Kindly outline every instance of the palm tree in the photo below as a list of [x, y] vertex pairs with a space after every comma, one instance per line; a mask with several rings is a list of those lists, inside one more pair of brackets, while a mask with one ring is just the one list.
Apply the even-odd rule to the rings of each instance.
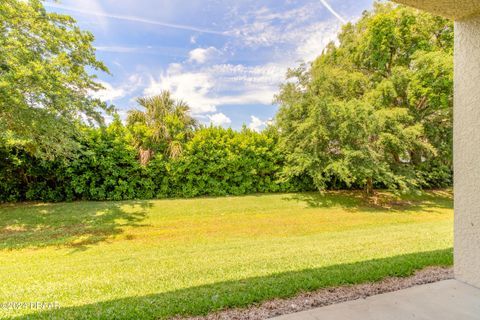
[[150, 160], [155, 152], [162, 152], [171, 158], [177, 158], [183, 153], [183, 143], [192, 137], [193, 132], [197, 125], [197, 121], [190, 116], [190, 108], [185, 102], [173, 99], [169, 91], [163, 91], [157, 96], [137, 98], [137, 103], [146, 110], [142, 111], [140, 110], [132, 110], [128, 112], [127, 123], [132, 135], [132, 140], [139, 153], [139, 157], [141, 165], [146, 165]]

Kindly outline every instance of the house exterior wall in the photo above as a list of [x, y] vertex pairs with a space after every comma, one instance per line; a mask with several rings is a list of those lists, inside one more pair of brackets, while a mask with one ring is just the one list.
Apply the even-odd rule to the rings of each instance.
[[456, 279], [480, 288], [480, 0], [392, 0], [398, 3], [404, 4], [455, 20], [455, 47], [454, 62], [455, 66], [454, 89], [454, 213], [454, 266]]
[[455, 68], [454, 103], [454, 208], [455, 212], [454, 235], [454, 261], [455, 277], [459, 280], [480, 288], [480, 15], [455, 21], [455, 52], [454, 56]]
[[419, 9], [438, 15], [457, 20], [457, 19], [461, 19], [479, 14], [480, 14], [480, 0], [394, 0], [395, 2], [410, 6]]

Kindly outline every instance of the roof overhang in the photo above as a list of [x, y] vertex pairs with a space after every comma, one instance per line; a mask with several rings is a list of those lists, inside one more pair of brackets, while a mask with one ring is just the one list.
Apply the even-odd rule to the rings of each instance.
[[438, 15], [453, 19], [458, 20], [469, 17], [475, 15], [480, 14], [480, 0], [392, 0], [395, 2], [406, 5], [432, 13]]

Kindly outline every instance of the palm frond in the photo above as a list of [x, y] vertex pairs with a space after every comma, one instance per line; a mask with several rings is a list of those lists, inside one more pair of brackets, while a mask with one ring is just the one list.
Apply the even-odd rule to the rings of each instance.
[[139, 110], [131, 110], [129, 111], [128, 112], [127, 119], [127, 123], [128, 125], [132, 125], [137, 123], [146, 124], [147, 121], [145, 113]]
[[182, 155], [183, 151], [183, 149], [182, 144], [178, 141], [173, 141], [169, 144], [168, 149], [169, 157], [173, 159], [177, 159], [178, 158]]
[[[136, 110], [129, 111], [127, 121], [129, 125], [140, 123], [146, 126], [150, 129], [149, 137], [145, 137], [137, 141], [149, 141], [145, 145], [156, 146], [160, 149], [167, 145], [165, 152], [170, 158], [177, 158], [183, 153], [183, 143], [190, 139], [194, 130], [198, 124], [196, 119], [191, 116], [190, 109], [187, 103], [181, 100], [174, 100], [169, 91], [162, 91], [160, 94], [148, 97], [141, 97], [137, 99], [137, 103], [146, 110], [142, 111]], [[136, 147], [141, 147], [142, 142]]]

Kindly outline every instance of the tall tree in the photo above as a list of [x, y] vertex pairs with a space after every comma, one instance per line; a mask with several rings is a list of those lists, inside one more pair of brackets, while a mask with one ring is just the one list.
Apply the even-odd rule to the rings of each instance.
[[131, 139], [139, 154], [140, 163], [145, 166], [150, 160], [155, 152], [160, 152], [172, 158], [176, 158], [182, 154], [183, 148], [183, 143], [190, 139], [197, 124], [196, 120], [191, 116], [189, 107], [185, 102], [173, 99], [169, 91], [163, 91], [159, 95], [151, 97], [144, 97], [137, 99], [138, 104], [145, 109], [144, 111], [138, 110], [131, 110], [128, 114], [127, 122], [131, 135]]
[[106, 66], [95, 58], [95, 50], [91, 42], [95, 39], [91, 33], [80, 30], [74, 19], [68, 16], [47, 12], [39, 0], [1, 0], [0, 5], [0, 144], [22, 148], [31, 154], [47, 158], [68, 154], [76, 145], [74, 137], [76, 135], [75, 124], [86, 121], [91, 123], [102, 121], [102, 111], [108, 110], [107, 106], [98, 99], [93, 99], [89, 94], [93, 91], [101, 89], [101, 85], [95, 81], [95, 76], [90, 74], [88, 70], [108, 72]]
[[302, 66], [289, 72], [289, 81], [283, 85], [277, 99], [281, 107], [276, 119], [280, 134], [280, 145], [286, 154], [287, 162], [284, 173], [291, 176], [305, 173], [312, 177], [318, 188], [325, 188], [333, 178], [349, 186], [363, 186], [369, 195], [374, 185], [396, 189], [406, 189], [420, 186], [425, 183], [422, 168], [430, 172], [441, 161], [443, 172], [451, 172], [452, 79], [453, 25], [447, 20], [411, 9], [389, 3], [375, 3], [373, 11], [364, 13], [362, 18], [355, 24], [347, 23], [338, 36], [339, 44], [330, 43], [323, 53], [309, 66]]

